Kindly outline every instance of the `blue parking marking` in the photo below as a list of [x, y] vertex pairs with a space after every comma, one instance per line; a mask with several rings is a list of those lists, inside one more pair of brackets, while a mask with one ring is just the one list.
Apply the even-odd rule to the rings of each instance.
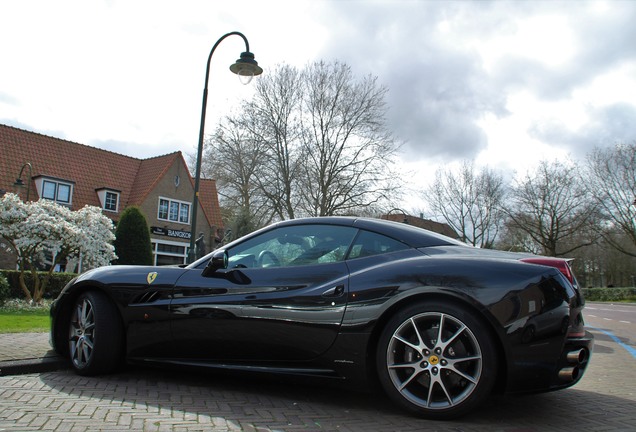
[[636, 358], [636, 348], [633, 347], [622, 342], [612, 333], [608, 331], [593, 327], [587, 327], [589, 328], [596, 331], [606, 334], [608, 336], [618, 344], [622, 347], [635, 358]]

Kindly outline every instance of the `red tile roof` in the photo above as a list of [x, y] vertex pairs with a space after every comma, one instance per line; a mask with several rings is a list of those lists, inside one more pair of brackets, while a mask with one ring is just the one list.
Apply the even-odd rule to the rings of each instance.
[[133, 183], [131, 189], [130, 202], [137, 203], [143, 202], [149, 192], [153, 190], [169, 168], [170, 168], [177, 158], [182, 158], [180, 151], [173, 153], [148, 159], [141, 160]]
[[[185, 166], [185, 172], [189, 172], [180, 151], [147, 159], [139, 159], [92, 147], [0, 124], [0, 188], [8, 192], [15, 192], [14, 184], [22, 166], [27, 162], [32, 165], [32, 177], [43, 176], [74, 182], [72, 210], [76, 210], [86, 205], [101, 206], [95, 189], [105, 188], [121, 191], [120, 202], [123, 208], [130, 205], [140, 205], [170, 167], [178, 160]], [[200, 199], [204, 215], [211, 226], [222, 227], [215, 180], [204, 180], [201, 185]], [[31, 180], [30, 193], [30, 200], [38, 199], [35, 182]], [[25, 181], [30, 175], [26, 167], [21, 177]]]
[[201, 179], [199, 187], [199, 195], [201, 203], [205, 203], [204, 211], [210, 225], [221, 229], [223, 226], [216, 185], [216, 181], [211, 179]]
[[382, 215], [380, 219], [384, 219], [399, 222], [405, 222], [411, 225], [426, 229], [456, 239], [460, 238], [459, 237], [456, 232], [447, 224], [433, 221], [405, 214], [390, 214], [386, 215]]

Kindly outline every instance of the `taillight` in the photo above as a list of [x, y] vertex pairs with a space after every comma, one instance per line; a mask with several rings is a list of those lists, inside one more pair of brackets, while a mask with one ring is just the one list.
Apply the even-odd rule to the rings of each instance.
[[540, 257], [534, 257], [530, 258], [524, 258], [519, 261], [529, 263], [543, 265], [552, 267], [556, 268], [569, 280], [572, 285], [575, 285], [575, 279], [567, 260], [562, 258]]

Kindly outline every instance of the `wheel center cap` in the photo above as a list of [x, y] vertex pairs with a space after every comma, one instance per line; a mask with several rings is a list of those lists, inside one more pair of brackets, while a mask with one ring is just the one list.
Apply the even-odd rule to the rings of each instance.
[[437, 365], [439, 363], [440, 359], [435, 355], [433, 355], [429, 357], [429, 363], [432, 365]]

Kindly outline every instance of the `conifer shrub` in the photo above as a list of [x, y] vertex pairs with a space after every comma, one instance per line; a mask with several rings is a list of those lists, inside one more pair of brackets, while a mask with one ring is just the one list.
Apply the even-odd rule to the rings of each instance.
[[153, 265], [152, 247], [150, 237], [150, 230], [145, 216], [141, 210], [135, 206], [128, 207], [123, 211], [115, 231], [115, 239], [114, 244], [117, 257], [116, 264], [137, 265]]

